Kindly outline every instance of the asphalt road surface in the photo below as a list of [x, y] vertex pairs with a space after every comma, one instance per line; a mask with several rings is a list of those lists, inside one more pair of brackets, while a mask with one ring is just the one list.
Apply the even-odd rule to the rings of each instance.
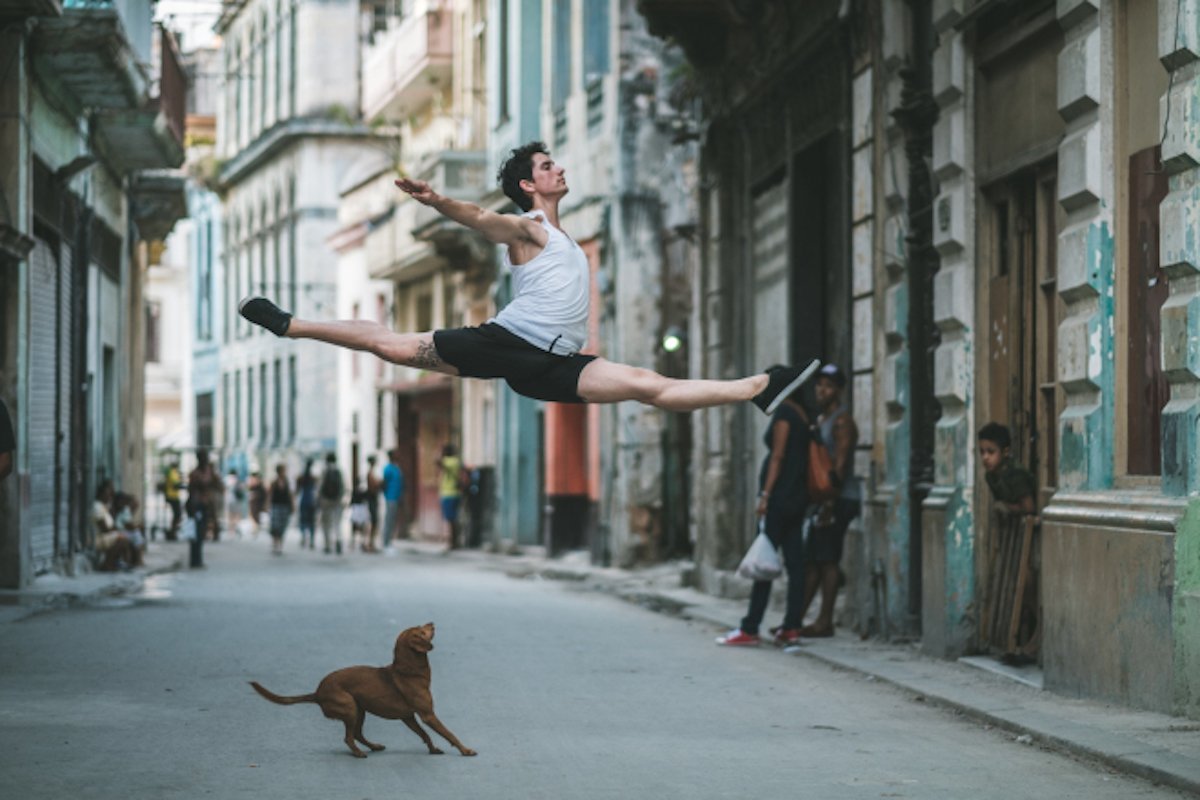
[[[715, 647], [712, 627], [658, 614], [570, 584], [512, 577], [461, 559], [411, 555], [390, 559], [353, 553], [342, 558], [292, 550], [282, 558], [271, 558], [266, 537], [206, 547], [207, 570], [155, 578], [142, 596], [45, 613], [0, 627], [0, 797], [17, 798], [372, 798], [654, 798], [1104, 798], [1183, 797], [1174, 791], [1014, 741], [1011, 736], [925, 705], [887, 686], [768, 648], [729, 651]], [[325, 719], [316, 705], [277, 706], [258, 697], [246, 683], [255, 679], [281, 695], [310, 693], [328, 671], [355, 664], [386, 665], [399, 630], [428, 621], [437, 623], [432, 686], [439, 718], [478, 756], [467, 759], [436, 738], [447, 754], [433, 757], [403, 723], [367, 717], [364, 734], [388, 749], [355, 760], [344, 745], [342, 724]]]

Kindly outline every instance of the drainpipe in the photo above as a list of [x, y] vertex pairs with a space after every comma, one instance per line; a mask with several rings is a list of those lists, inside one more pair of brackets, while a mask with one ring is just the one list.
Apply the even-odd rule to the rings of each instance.
[[906, 333], [910, 357], [910, 383], [909, 546], [908, 625], [914, 632], [920, 629], [922, 586], [922, 506], [934, 482], [934, 430], [941, 410], [933, 391], [934, 352], [941, 339], [933, 319], [933, 277], [939, 262], [933, 243], [933, 213], [934, 189], [931, 171], [933, 127], [938, 115], [938, 107], [932, 95], [932, 68], [933, 30], [930, 0], [911, 0], [911, 56], [909, 64], [900, 71], [903, 86], [901, 106], [893, 113], [905, 134], [905, 147], [909, 167], [907, 209], [908, 329]]

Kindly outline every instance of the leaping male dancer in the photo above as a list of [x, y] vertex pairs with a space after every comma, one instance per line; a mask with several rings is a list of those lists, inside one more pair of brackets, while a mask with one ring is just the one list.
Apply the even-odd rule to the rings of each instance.
[[394, 183], [418, 202], [506, 247], [506, 264], [511, 265], [515, 297], [493, 319], [480, 326], [401, 334], [373, 321], [311, 321], [297, 318], [263, 297], [247, 297], [239, 305], [240, 315], [280, 336], [316, 340], [371, 353], [392, 363], [464, 377], [503, 378], [516, 393], [540, 400], [573, 403], [611, 403], [630, 400], [672, 411], [687, 411], [749, 399], [768, 414], [815, 372], [820, 362], [813, 360], [802, 368], [776, 367], [763, 374], [732, 380], [672, 379], [651, 371], [580, 353], [587, 340], [590, 293], [588, 261], [583, 251], [559, 226], [559, 204], [568, 191], [563, 168], [553, 162], [543, 142], [532, 142], [513, 150], [497, 174], [505, 194], [525, 212], [520, 215], [500, 214], [437, 194], [426, 182], [404, 178]]

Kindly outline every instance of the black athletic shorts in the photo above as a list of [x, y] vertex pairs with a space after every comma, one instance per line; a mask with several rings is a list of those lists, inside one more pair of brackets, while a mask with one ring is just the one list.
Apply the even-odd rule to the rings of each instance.
[[524, 396], [540, 400], [568, 403], [583, 403], [577, 392], [579, 377], [582, 371], [597, 356], [578, 354], [565, 356], [553, 354], [530, 343], [496, 323], [486, 323], [480, 326], [433, 331], [433, 339], [438, 355], [442, 360], [458, 369], [461, 376], [486, 379], [503, 378], [514, 391]]

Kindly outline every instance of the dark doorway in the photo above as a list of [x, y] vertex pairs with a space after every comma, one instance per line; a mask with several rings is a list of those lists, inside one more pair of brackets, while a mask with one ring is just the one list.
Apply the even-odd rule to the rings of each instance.
[[849, 373], [851, 368], [852, 337], [849, 266], [846, 257], [846, 241], [848, 237], [845, 154], [841, 137], [830, 135], [798, 152], [793, 159], [791, 187], [791, 306], [790, 355], [795, 364], [814, 358], [836, 363]]

